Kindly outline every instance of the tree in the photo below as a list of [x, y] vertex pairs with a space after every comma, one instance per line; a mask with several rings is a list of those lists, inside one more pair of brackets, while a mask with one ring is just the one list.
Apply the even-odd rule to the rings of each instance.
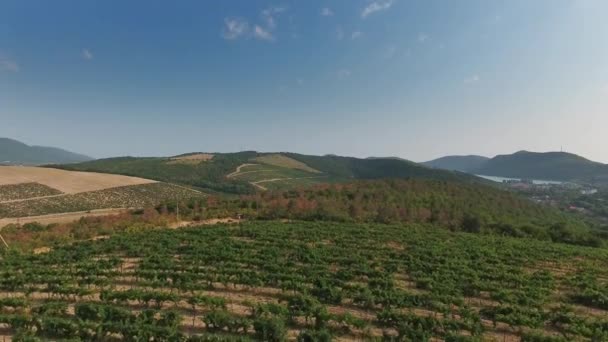
[[272, 342], [280, 342], [285, 341], [287, 332], [284, 322], [282, 319], [274, 317], [270, 318], [260, 317], [255, 319], [253, 323], [256, 338], [260, 340]]

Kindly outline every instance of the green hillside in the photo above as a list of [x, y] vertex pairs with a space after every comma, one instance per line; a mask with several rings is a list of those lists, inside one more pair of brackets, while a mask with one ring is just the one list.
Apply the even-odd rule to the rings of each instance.
[[483, 167], [485, 163], [487, 163], [490, 158], [474, 155], [470, 155], [466, 156], [449, 156], [443, 157], [426, 162], [422, 163], [422, 164], [433, 168], [466, 172], [472, 172]]
[[603, 164], [591, 161], [577, 155], [563, 152], [558, 152], [538, 153], [525, 151], [521, 151], [510, 155], [499, 155], [486, 162], [482, 167], [473, 171], [478, 174], [507, 177], [554, 180], [565, 181], [578, 181], [600, 183], [604, 183], [608, 182], [608, 165]]
[[55, 166], [63, 169], [121, 174], [192, 186], [203, 189], [226, 193], [244, 194], [267, 189], [285, 189], [320, 183], [350, 181], [355, 179], [402, 178], [420, 178], [442, 180], [473, 182], [483, 182], [479, 179], [466, 174], [428, 168], [412, 162], [393, 159], [363, 159], [334, 156], [313, 156], [290, 153], [261, 153], [251, 152], [204, 154], [205, 159], [195, 160], [196, 153], [168, 158], [144, 158], [126, 157], [105, 159], [77, 164]]

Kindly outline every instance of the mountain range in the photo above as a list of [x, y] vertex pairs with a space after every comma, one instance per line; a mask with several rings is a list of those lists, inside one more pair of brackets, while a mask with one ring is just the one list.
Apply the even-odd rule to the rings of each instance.
[[[292, 153], [261, 153], [250, 151], [235, 153], [219, 153], [204, 155], [213, 159], [208, 162], [192, 159], [185, 163], [174, 158], [113, 158], [95, 161], [88, 156], [53, 147], [33, 146], [8, 138], [0, 138], [0, 165], [19, 165], [76, 164], [65, 168], [123, 174], [193, 185], [205, 188], [212, 184], [222, 192], [229, 183], [231, 187], [241, 188], [236, 178], [226, 179], [226, 175], [234, 171], [237, 166], [249, 163], [266, 165], [266, 170], [249, 170], [245, 184], [282, 178], [299, 179], [298, 183], [307, 182], [321, 182], [354, 179], [405, 178], [411, 177], [447, 180], [474, 181], [474, 177], [465, 174], [485, 175], [505, 177], [608, 184], [608, 165], [592, 161], [572, 153], [560, 152], [538, 152], [520, 151], [512, 154], [498, 155], [492, 158], [477, 155], [447, 156], [419, 164], [396, 157], [372, 158], [362, 159], [332, 155], [318, 156], [304, 155]], [[294, 171], [292, 166], [297, 163], [311, 168]], [[272, 175], [275, 177], [253, 178], [256, 174]], [[305, 173], [313, 169], [319, 173]], [[273, 164], [269, 166], [268, 160], [274, 160]]]
[[0, 138], [0, 165], [32, 165], [55, 164], [65, 164], [82, 162], [92, 160], [92, 158], [84, 155], [71, 152], [59, 148], [42, 146], [31, 146], [13, 139], [5, 138]]
[[466, 156], [454, 156], [442, 157], [422, 164], [433, 168], [451, 170], [456, 170], [473, 174], [518, 178], [563, 181], [574, 181], [596, 183], [608, 183], [608, 165], [592, 161], [572, 153], [562, 152], [541, 152], [520, 151], [513, 154], [500, 155], [490, 158], [472, 155]]

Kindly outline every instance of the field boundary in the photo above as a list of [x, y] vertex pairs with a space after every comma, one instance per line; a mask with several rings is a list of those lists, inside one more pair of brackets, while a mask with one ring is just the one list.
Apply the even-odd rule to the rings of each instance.
[[32, 216], [13, 218], [4, 218], [0, 219], [0, 230], [4, 227], [11, 224], [24, 224], [36, 222], [43, 224], [64, 223], [74, 222], [83, 217], [89, 217], [104, 216], [123, 213], [134, 208], [108, 208], [106, 209], [98, 209], [87, 211], [72, 212]]

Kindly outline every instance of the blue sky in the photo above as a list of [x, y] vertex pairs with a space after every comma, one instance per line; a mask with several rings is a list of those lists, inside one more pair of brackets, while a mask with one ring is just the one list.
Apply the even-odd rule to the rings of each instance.
[[361, 156], [396, 156], [421, 161], [449, 154], [478, 154], [490, 156], [524, 150], [546, 151], [563, 149], [608, 163], [608, 2], [604, 0], [325, 0], [245, 1], [241, 0], [171, 1], [4, 0], [0, 6], [0, 135], [30, 143], [57, 146], [98, 157], [122, 155], [170, 155], [193, 151], [234, 151], [247, 149]]

